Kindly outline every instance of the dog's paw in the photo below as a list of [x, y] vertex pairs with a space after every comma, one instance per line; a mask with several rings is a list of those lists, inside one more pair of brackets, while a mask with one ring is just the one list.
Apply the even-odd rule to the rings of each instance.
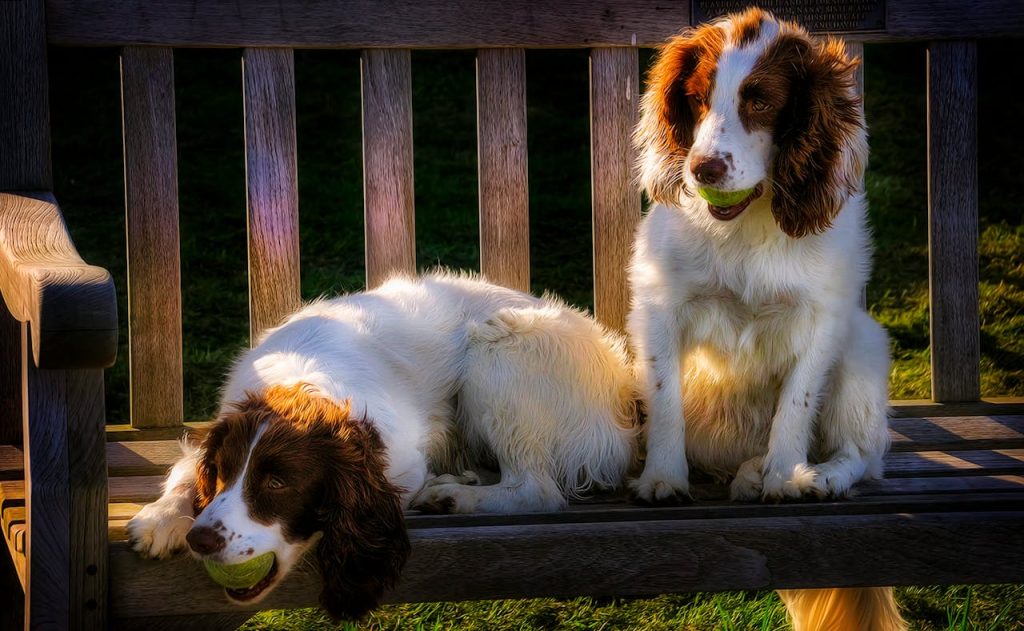
[[829, 462], [813, 466], [816, 475], [814, 483], [818, 496], [832, 498], [844, 498], [848, 496], [853, 485], [857, 482], [850, 467], [841, 462]]
[[193, 523], [190, 504], [186, 509], [180, 501], [167, 502], [157, 501], [144, 507], [127, 523], [126, 530], [133, 549], [144, 557], [158, 559], [167, 558], [187, 547], [186, 536]]
[[656, 475], [648, 475], [646, 471], [641, 477], [630, 481], [629, 486], [631, 495], [635, 501], [642, 504], [659, 505], [669, 505], [684, 504], [692, 502], [689, 489], [688, 476], [672, 477]]
[[761, 499], [763, 488], [763, 476], [762, 471], [763, 457], [758, 456], [743, 463], [739, 468], [730, 486], [730, 499], [734, 501], [755, 501]]
[[471, 513], [477, 510], [478, 497], [474, 487], [453, 483], [439, 483], [424, 487], [411, 502], [411, 508], [425, 513], [438, 514]]
[[818, 475], [814, 468], [806, 463], [800, 463], [789, 467], [766, 467], [762, 479], [761, 498], [765, 501], [793, 500], [807, 498], [822, 498], [823, 494], [817, 482]]

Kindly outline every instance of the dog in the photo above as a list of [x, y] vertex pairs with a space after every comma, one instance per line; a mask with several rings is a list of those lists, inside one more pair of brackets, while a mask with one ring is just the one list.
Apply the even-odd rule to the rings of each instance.
[[[869, 150], [862, 105], [855, 86], [856, 61], [849, 59], [840, 40], [811, 38], [804, 29], [756, 8], [680, 34], [662, 47], [650, 71], [634, 139], [638, 154], [638, 179], [653, 205], [638, 227], [629, 273], [633, 301], [627, 324], [646, 410], [646, 460], [642, 474], [629, 485], [641, 502], [659, 503], [688, 499], [690, 466], [731, 481], [730, 494], [736, 500], [842, 497], [860, 480], [881, 477], [889, 439], [887, 425], [889, 353], [888, 335], [860, 303], [870, 269], [871, 245], [863, 180]], [[831, 597], [835, 604], [826, 613], [837, 617], [863, 613], [863, 609], [842, 603], [863, 603], [874, 625], [848, 628], [888, 629], [902, 626], [889, 588], [865, 591], [879, 598], [838, 598], [836, 590], [783, 594], [795, 619]], [[725, 192], [737, 198], [717, 206], [701, 196]], [[814, 623], [803, 628], [837, 628]]]
[[[355, 619], [372, 609], [397, 578], [410, 551], [402, 511], [410, 507], [431, 512], [517, 512], [558, 510], [579, 493], [620, 484], [635, 456], [636, 387], [623, 341], [591, 318], [551, 297], [538, 298], [469, 277], [437, 272], [421, 279], [393, 278], [375, 290], [311, 303], [268, 332], [236, 362], [224, 387], [217, 421], [200, 445], [185, 444], [184, 455], [169, 472], [161, 498], [143, 508], [126, 526], [135, 550], [147, 557], [163, 558], [187, 546], [196, 558], [232, 565], [272, 551], [275, 563], [265, 579], [247, 589], [225, 589], [229, 600], [245, 604], [263, 599], [318, 541], [316, 556], [324, 581], [320, 604], [334, 617]], [[500, 482], [479, 485], [479, 469], [498, 469]]]

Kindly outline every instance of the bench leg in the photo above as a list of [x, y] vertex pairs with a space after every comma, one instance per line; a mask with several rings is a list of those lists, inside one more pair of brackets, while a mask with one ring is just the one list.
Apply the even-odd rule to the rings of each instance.
[[27, 519], [25, 612], [27, 628], [104, 629], [107, 624], [107, 497], [103, 383], [102, 370], [41, 370], [36, 368], [28, 354], [28, 325], [22, 324], [23, 431], [24, 435], [26, 512]]
[[13, 563], [6, 549], [0, 549], [0, 629], [18, 629], [23, 625], [24, 615], [24, 592]]

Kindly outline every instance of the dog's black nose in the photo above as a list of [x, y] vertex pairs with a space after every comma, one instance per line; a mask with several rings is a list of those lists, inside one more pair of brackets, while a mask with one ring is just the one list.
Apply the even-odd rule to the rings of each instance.
[[218, 533], [212, 529], [207, 527], [193, 527], [188, 533], [186, 537], [187, 542], [191, 549], [198, 554], [205, 555], [214, 553], [224, 548], [226, 543], [224, 538]]
[[722, 159], [705, 157], [702, 156], [694, 158], [691, 164], [691, 169], [695, 177], [700, 184], [712, 185], [716, 184], [724, 178], [727, 170], [727, 165]]

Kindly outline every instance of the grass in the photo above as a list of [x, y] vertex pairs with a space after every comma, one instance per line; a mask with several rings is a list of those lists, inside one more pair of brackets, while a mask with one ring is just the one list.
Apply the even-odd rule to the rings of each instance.
[[[241, 77], [237, 51], [181, 51], [176, 51], [176, 100], [178, 139], [186, 418], [208, 418], [230, 359], [248, 340]], [[924, 49], [918, 45], [868, 47], [866, 67], [872, 158], [867, 181], [877, 251], [867, 299], [872, 313], [888, 328], [893, 342], [892, 398], [927, 398], [929, 389]], [[358, 55], [342, 51], [297, 51], [296, 66], [303, 297], [359, 289], [363, 283], [362, 187]], [[534, 290], [553, 289], [575, 304], [590, 307], [591, 262], [587, 59], [586, 52], [531, 51], [527, 54], [531, 257]], [[1024, 209], [1016, 197], [1023, 167], [1014, 88], [1024, 77], [1024, 67], [999, 63], [1012, 56], [1014, 43], [980, 44], [979, 178], [981, 187], [980, 292], [983, 395], [1024, 395]], [[123, 198], [117, 58], [113, 50], [55, 51], [50, 54], [56, 190], [73, 236], [86, 260], [110, 269], [118, 286], [121, 322], [126, 323]], [[413, 67], [417, 253], [419, 266], [478, 267], [474, 60], [472, 52], [414, 52]], [[786, 628], [784, 612], [774, 593], [671, 594], [651, 599], [489, 601], [386, 606], [354, 629], [524, 630], [529, 629], [717, 629], [756, 630]], [[1012, 586], [903, 587], [897, 594], [915, 630], [1024, 629], [1024, 587]], [[248, 629], [312, 629], [332, 626], [317, 609], [262, 613], [247, 624]], [[119, 361], [107, 374], [107, 410], [112, 422], [127, 419], [127, 337], [123, 334]]]

